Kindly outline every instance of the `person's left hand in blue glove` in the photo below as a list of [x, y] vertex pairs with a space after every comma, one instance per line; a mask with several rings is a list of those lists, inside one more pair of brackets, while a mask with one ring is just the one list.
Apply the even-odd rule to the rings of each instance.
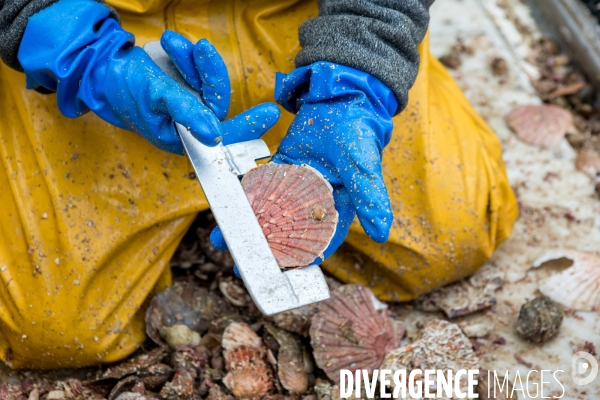
[[118, 127], [135, 132], [163, 150], [183, 155], [183, 147], [173, 122], [178, 122], [189, 129], [193, 136], [205, 145], [213, 146], [222, 141], [226, 144], [258, 138], [278, 120], [279, 111], [275, 104], [262, 104], [224, 122], [229, 109], [230, 87], [226, 66], [214, 47], [205, 40], [200, 40], [196, 46], [180, 35], [168, 31], [162, 36], [161, 44], [191, 86], [201, 93], [204, 104], [163, 72], [141, 47], [134, 46], [134, 36], [122, 28], [106, 6], [93, 0], [60, 0], [29, 18], [19, 49], [18, 59], [26, 75], [28, 87], [56, 92], [58, 109], [67, 117], [77, 117], [91, 110], [104, 120]]
[[[393, 125], [392, 118], [398, 107], [398, 102], [391, 89], [370, 74], [348, 67], [326, 62], [320, 62], [294, 70], [288, 76], [279, 73], [274, 97], [285, 109], [297, 115], [271, 161], [278, 163], [307, 164], [317, 169], [333, 185], [336, 208], [339, 214], [339, 221], [335, 235], [324, 254], [325, 258], [329, 257], [341, 244], [347, 235], [355, 214], [368, 236], [375, 241], [381, 243], [387, 240], [393, 219], [390, 201], [382, 174], [382, 153], [384, 146], [390, 142]], [[211, 234], [212, 245], [219, 250], [227, 250], [220, 230], [216, 228]], [[314, 261], [319, 264], [321, 258]]]

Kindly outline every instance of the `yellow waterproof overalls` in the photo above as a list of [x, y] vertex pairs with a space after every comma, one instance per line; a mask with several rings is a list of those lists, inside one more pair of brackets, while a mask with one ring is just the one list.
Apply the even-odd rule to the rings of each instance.
[[[115, 361], [133, 352], [144, 340], [143, 303], [155, 286], [161, 288], [170, 283], [169, 259], [197, 213], [208, 207], [197, 181], [188, 176], [192, 169], [186, 158], [162, 152], [137, 135], [113, 127], [91, 113], [73, 120], [60, 115], [53, 95], [44, 95], [25, 89], [25, 76], [0, 64], [0, 208], [0, 357], [14, 367], [58, 368]], [[384, 153], [384, 173], [392, 201], [395, 218], [389, 241], [381, 246], [369, 240], [356, 222], [343, 246], [324, 264], [327, 270], [343, 281], [367, 284], [382, 300], [409, 300], [431, 289], [474, 273], [509, 234], [518, 211], [505, 173], [499, 141], [470, 105], [444, 68], [428, 52], [428, 39], [420, 46], [421, 64], [408, 106], [395, 120], [394, 137]], [[120, 13], [124, 28], [136, 35], [138, 45], [159, 39], [165, 29], [177, 30], [194, 42], [204, 37], [214, 44], [227, 63], [232, 84], [232, 115], [259, 103], [273, 100], [275, 71], [291, 72], [294, 58], [299, 49], [297, 30], [302, 21], [318, 15], [316, 0], [108, 0]], [[274, 152], [294, 116], [284, 111], [278, 124], [265, 137]]]

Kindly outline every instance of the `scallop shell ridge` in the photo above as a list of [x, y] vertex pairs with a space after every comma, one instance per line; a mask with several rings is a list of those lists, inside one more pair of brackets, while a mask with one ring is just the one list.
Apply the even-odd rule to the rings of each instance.
[[268, 163], [253, 169], [244, 176], [242, 185], [275, 257], [282, 268], [293, 268], [306, 266], [322, 254], [329, 244], [335, 233], [338, 218], [331, 187], [318, 171], [306, 166]]
[[538, 284], [538, 289], [545, 295], [569, 308], [580, 311], [591, 311], [600, 309], [600, 257], [594, 253], [565, 249], [554, 249], [546, 252], [533, 263], [533, 267], [539, 267], [544, 263], [548, 261], [563, 258], [572, 259], [573, 265], [564, 270], [554, 274], [542, 280]]
[[319, 312], [313, 316], [310, 331], [311, 342], [313, 347], [315, 360], [318, 366], [325, 371], [328, 377], [338, 383], [341, 369], [348, 369], [352, 371], [359, 369], [366, 369], [370, 372], [378, 368], [387, 352], [398, 347], [403, 333], [403, 328], [390, 318], [386, 309], [381, 307], [373, 301], [374, 297], [369, 289], [361, 285], [346, 285], [331, 293], [331, 298], [319, 305]]

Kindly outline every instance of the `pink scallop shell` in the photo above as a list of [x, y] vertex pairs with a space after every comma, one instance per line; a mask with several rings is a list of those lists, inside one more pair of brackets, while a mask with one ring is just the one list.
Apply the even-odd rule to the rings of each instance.
[[244, 176], [242, 184], [248, 199], [257, 217], [273, 253], [281, 268], [292, 268], [303, 267], [309, 264], [322, 254], [329, 244], [335, 232], [338, 219], [338, 214], [335, 207], [331, 186], [317, 171], [309, 167], [285, 164], [268, 163], [253, 169]]
[[319, 304], [319, 312], [313, 316], [310, 331], [311, 342], [316, 363], [334, 382], [340, 382], [340, 369], [347, 369], [353, 371], [360, 369], [366, 369], [370, 373], [375, 369], [379, 368], [384, 357], [387, 352], [398, 347], [404, 332], [404, 327], [389, 317], [386, 306], [378, 301], [369, 289], [361, 285], [346, 285], [332, 292], [329, 300]]
[[532, 145], [550, 148], [556, 146], [563, 139], [567, 132], [573, 129], [574, 123], [572, 114], [568, 111], [556, 106], [548, 105], [529, 105], [515, 108], [507, 115], [506, 120], [507, 124], [521, 140]]
[[227, 356], [227, 352], [241, 346], [251, 347], [255, 348], [260, 352], [262, 356], [266, 356], [266, 349], [261, 339], [248, 324], [241, 322], [233, 322], [228, 325], [223, 333], [221, 345], [224, 351], [224, 355]]
[[270, 392], [274, 389], [275, 379], [271, 368], [261, 353], [256, 347], [241, 345], [227, 352], [225, 358], [227, 370], [229, 371], [223, 379], [225, 385], [238, 399], [263, 399]]

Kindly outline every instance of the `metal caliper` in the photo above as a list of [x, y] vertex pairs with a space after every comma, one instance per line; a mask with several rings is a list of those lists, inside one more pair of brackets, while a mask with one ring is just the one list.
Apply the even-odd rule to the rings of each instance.
[[[204, 146], [182, 125], [175, 123], [176, 128], [226, 243], [249, 293], [257, 306], [264, 315], [271, 315], [328, 299], [330, 295], [323, 273], [318, 265], [312, 265], [302, 268], [282, 272], [273, 254], [241, 185], [240, 177], [258, 164], [254, 161], [270, 157], [269, 148], [263, 140], [259, 139], [227, 145], [220, 144], [214, 147]], [[147, 43], [143, 48], [153, 60], [164, 72], [201, 101], [201, 96], [186, 82], [161, 46], [159, 41]]]

